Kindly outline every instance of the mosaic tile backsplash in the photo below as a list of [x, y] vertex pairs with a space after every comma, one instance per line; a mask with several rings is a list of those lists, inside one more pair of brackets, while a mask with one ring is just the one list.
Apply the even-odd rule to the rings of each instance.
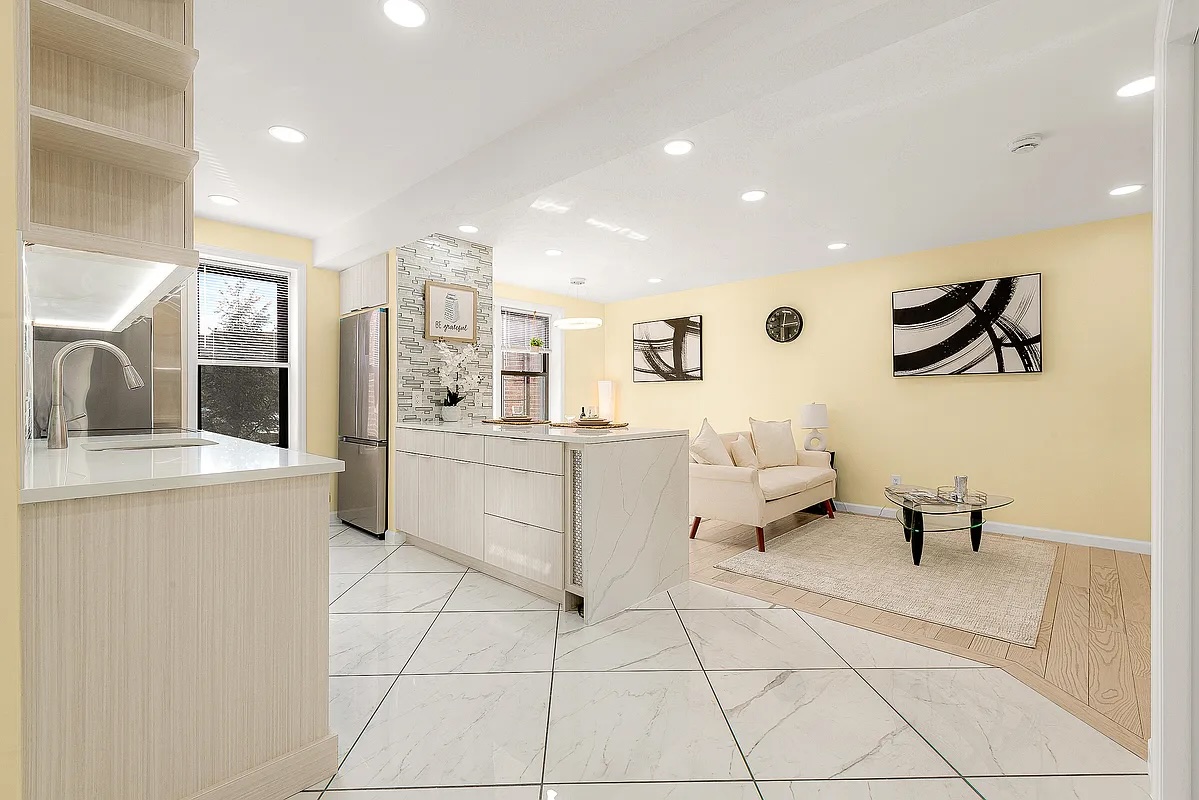
[[424, 287], [427, 280], [474, 287], [478, 292], [478, 354], [473, 365], [484, 377], [479, 389], [471, 392], [463, 402], [463, 419], [491, 417], [493, 372], [493, 281], [492, 248], [447, 236], [435, 234], [396, 249], [397, 279], [396, 340], [397, 380], [397, 420], [406, 422], [429, 421], [438, 417], [438, 405], [446, 392], [437, 375], [438, 353], [434, 342], [425, 339]]

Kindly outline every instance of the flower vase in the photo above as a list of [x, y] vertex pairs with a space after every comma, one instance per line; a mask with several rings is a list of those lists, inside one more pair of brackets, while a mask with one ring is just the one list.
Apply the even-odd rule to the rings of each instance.
[[462, 415], [462, 410], [460, 405], [455, 405], [451, 406], [442, 406], [441, 411], [441, 417], [444, 422], [457, 422], [461, 421]]

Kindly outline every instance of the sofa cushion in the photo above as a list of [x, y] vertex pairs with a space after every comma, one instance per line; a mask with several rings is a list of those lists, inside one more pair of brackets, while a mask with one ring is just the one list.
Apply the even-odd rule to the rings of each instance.
[[760, 487], [767, 502], [787, 497], [833, 481], [837, 473], [829, 468], [801, 466], [781, 466], [761, 469], [758, 474]]
[[761, 467], [793, 466], [798, 464], [796, 443], [792, 432], [791, 421], [763, 421], [750, 418], [754, 449]]
[[697, 435], [690, 445], [690, 455], [697, 462], [701, 464], [710, 464], [726, 466], [734, 466], [733, 460], [720, 437], [705, 418]]
[[734, 442], [730, 445], [729, 450], [735, 465], [739, 467], [747, 467], [757, 469], [760, 465], [752, 445], [748, 439], [744, 436], [738, 436]]

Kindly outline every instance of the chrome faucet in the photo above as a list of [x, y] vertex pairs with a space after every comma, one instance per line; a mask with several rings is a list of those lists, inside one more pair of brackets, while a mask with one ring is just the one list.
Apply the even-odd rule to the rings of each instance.
[[68, 356], [78, 350], [86, 348], [105, 350], [113, 354], [119, 361], [122, 367], [125, 383], [130, 390], [138, 389], [145, 385], [143, 380], [124, 351], [117, 346], [101, 340], [79, 340], [66, 345], [53, 358], [52, 371], [53, 376], [52, 399], [48, 425], [48, 449], [66, 449], [68, 436], [67, 423], [63, 410], [64, 395], [63, 380], [63, 363]]

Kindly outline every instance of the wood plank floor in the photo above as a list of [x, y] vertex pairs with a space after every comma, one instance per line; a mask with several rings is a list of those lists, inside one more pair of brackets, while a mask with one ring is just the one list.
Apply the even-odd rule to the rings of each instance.
[[[1150, 562], [1147, 556], [1073, 545], [1057, 545], [1057, 556], [1036, 647], [1030, 648], [716, 568], [715, 564], [756, 544], [754, 528], [715, 520], [704, 521], [691, 545], [691, 579], [763, 599], [999, 667], [1145, 759], [1149, 729], [1150, 633]], [[771, 539], [815, 519], [813, 515], [797, 514], [766, 527], [767, 548]]]

